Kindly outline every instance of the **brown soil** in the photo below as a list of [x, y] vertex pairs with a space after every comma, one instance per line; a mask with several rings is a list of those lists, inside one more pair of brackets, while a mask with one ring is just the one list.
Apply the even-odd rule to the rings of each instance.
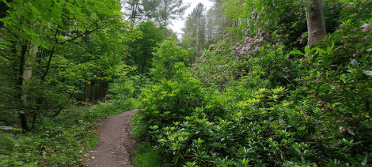
[[137, 110], [131, 110], [133, 111], [128, 111], [121, 114], [112, 116], [99, 125], [102, 130], [100, 133], [100, 139], [99, 146], [89, 154], [88, 164], [90, 163], [92, 167], [131, 167], [131, 152], [135, 146], [135, 141], [130, 133], [133, 127], [130, 122], [130, 117], [134, 115]]

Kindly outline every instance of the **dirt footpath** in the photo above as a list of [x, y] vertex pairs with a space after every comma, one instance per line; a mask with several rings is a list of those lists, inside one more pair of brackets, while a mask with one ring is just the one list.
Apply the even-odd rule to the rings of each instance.
[[100, 129], [103, 129], [100, 133], [100, 139], [99, 146], [89, 154], [89, 158], [88, 162], [90, 162], [92, 167], [131, 167], [131, 152], [134, 148], [135, 144], [135, 140], [133, 139], [131, 134], [129, 133], [133, 128], [130, 122], [130, 117], [134, 115], [137, 110], [131, 110], [133, 111], [128, 111], [121, 114], [112, 116], [104, 121], [104, 122], [100, 124]]

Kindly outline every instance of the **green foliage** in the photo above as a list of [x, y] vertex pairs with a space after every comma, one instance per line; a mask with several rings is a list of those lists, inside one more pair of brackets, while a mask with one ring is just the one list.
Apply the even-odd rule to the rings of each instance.
[[14, 139], [12, 139], [10, 135], [2, 133], [0, 133], [0, 145], [1, 143], [0, 151], [0, 155], [3, 155], [8, 154], [13, 150], [14, 144], [15, 143]]
[[154, 23], [150, 21], [146, 21], [148, 22], [143, 22], [139, 23], [137, 30], [142, 32], [142, 37], [137, 39], [129, 44], [129, 52], [131, 56], [129, 59], [127, 64], [132, 66], [136, 66], [138, 70], [135, 70], [135, 75], [141, 74], [142, 75], [149, 75], [150, 69], [151, 67], [152, 69], [152, 64], [153, 54], [155, 47], [165, 39], [166, 39], [165, 32], [164, 28], [160, 27], [155, 27]]
[[[0, 135], [0, 166], [81, 166], [86, 152], [96, 145], [98, 139], [94, 131], [97, 119], [141, 106], [131, 121], [136, 126], [132, 133], [141, 143], [134, 159], [137, 166], [218, 166], [222, 167], [241, 166], [371, 166], [369, 159], [372, 155], [371, 126], [372, 77], [371, 41], [372, 3], [368, 1], [344, 0], [324, 0], [324, 4], [328, 36], [314, 48], [306, 48], [306, 21], [302, 1], [236, 0], [217, 2], [215, 6], [223, 8], [213, 10], [208, 14], [209, 22], [207, 35], [213, 45], [194, 61], [189, 59], [196, 46], [200, 52], [203, 46], [195, 44], [193, 32], [189, 32], [181, 44], [186, 50], [177, 45], [174, 37], [164, 41], [167, 30], [156, 28], [152, 22], [140, 23], [138, 30], [130, 22], [123, 22], [117, 1], [110, 0], [68, 1], [54, 1], [46, 2], [38, 0], [27, 3], [21, 0], [3, 1], [10, 9], [6, 17], [0, 20], [4, 25], [0, 30], [0, 64], [1, 86], [0, 107], [1, 121], [6, 125], [13, 125], [22, 115], [33, 121], [34, 130], [24, 135], [16, 135], [17, 131], [10, 132], [2, 128]], [[72, 102], [95, 100], [104, 97], [108, 88], [108, 102], [92, 108], [62, 110]], [[172, 1], [176, 6], [175, 10], [160, 10], [158, 21], [166, 26], [176, 13], [182, 13], [186, 7], [176, 1]], [[237, 48], [231, 48], [231, 43], [243, 40]], [[224, 15], [211, 15], [218, 11], [224, 11]], [[32, 77], [27, 78], [27, 72], [32, 72]], [[186, 62], [194, 64], [188, 69]], [[167, 7], [167, 3], [156, 7]]]
[[1, 19], [5, 26], [0, 28], [0, 38], [1, 56], [0, 71], [5, 71], [0, 74], [4, 81], [0, 83], [1, 115], [1, 122], [6, 125], [13, 125], [21, 122], [23, 130], [33, 129], [36, 123], [40, 121], [45, 117], [53, 117], [59, 114], [61, 110], [75, 104], [94, 102], [104, 99], [109, 83], [128, 72], [123, 57], [127, 51], [126, 43], [136, 38], [141, 33], [135, 29], [128, 30], [131, 25], [128, 21], [122, 21], [121, 5], [115, 0], [98, 1], [94, 0], [84, 1], [47, 1], [39, 0], [33, 1], [15, 0], [5, 4], [9, 7], [7, 17]]
[[75, 109], [71, 108], [72, 104], [84, 104], [104, 99], [110, 83], [115, 80], [119, 83], [128, 72], [130, 68], [123, 57], [127, 54], [128, 48], [127, 43], [136, 39], [141, 33], [130, 22], [123, 19], [120, 3], [115, 0], [95, 0], [79, 1], [71, 0], [67, 1], [61, 0], [1, 0], [1, 5], [6, 4], [8, 10], [6, 16], [0, 18], [1, 25], [0, 30], [0, 75], [3, 79], [0, 83], [0, 117], [1, 125], [12, 126], [16, 129], [23, 128], [24, 135], [14, 135], [22, 131], [11, 131], [12, 136], [8, 130], [1, 128], [0, 166], [83, 166], [87, 151], [97, 146], [98, 138], [96, 133], [97, 119], [138, 107], [139, 103], [133, 96], [141, 89], [136, 84], [143, 79], [135, 78], [132, 83], [126, 83], [123, 87], [116, 85], [112, 86], [113, 94], [127, 95], [107, 103], [100, 104], [99, 107]]
[[182, 18], [183, 15], [186, 10], [186, 9], [191, 5], [183, 3], [183, 1], [181, 0], [161, 0], [157, 10], [158, 12], [158, 16], [155, 20], [159, 22], [160, 25], [164, 25], [165, 28], [172, 23], [171, 22], [171, 21], [177, 19]]
[[[233, 8], [243, 12], [247, 10], [256, 11], [250, 20], [264, 27], [253, 27], [245, 35], [257, 41], [254, 36], [266, 31], [263, 40], [256, 50], [239, 50], [234, 54], [226, 42], [220, 42], [210, 47], [193, 65], [191, 69], [172, 70], [176, 77], [166, 80], [162, 80], [142, 92], [141, 98], [143, 106], [134, 120], [136, 127], [134, 133], [137, 138], [153, 145], [164, 160], [162, 164], [172, 166], [340, 166], [370, 166], [368, 159], [372, 156], [371, 125], [371, 65], [371, 31], [371, 2], [346, 0], [341, 3], [337, 1], [326, 1], [326, 8], [330, 10], [333, 4], [334, 11], [328, 11], [330, 22], [326, 23], [335, 29], [329, 29], [330, 34], [321, 42], [317, 43], [315, 48], [303, 48], [297, 41], [303, 33], [302, 12], [295, 10], [293, 16], [285, 15], [276, 15], [277, 19], [283, 23], [279, 25], [275, 22], [270, 22], [269, 11], [285, 14], [291, 8], [302, 7], [300, 1], [290, 5], [285, 1], [274, 4], [267, 1], [250, 1], [253, 5], [245, 3], [249, 1], [226, 1], [225, 7], [233, 14]], [[236, 16], [237, 20], [251, 16], [246, 14], [245, 16]], [[287, 54], [286, 51], [293, 48], [299, 48]], [[196, 89], [192, 89], [196, 84], [204, 83]], [[188, 106], [188, 101], [193, 101], [195, 105]], [[275, 45], [279, 37], [281, 44]], [[295, 29], [285, 28], [291, 25]], [[191, 81], [189, 72], [194, 77]], [[241, 2], [243, 7], [236, 5]], [[265, 19], [261, 23], [258, 19]], [[182, 71], [183, 75], [176, 74]]]
[[168, 39], [170, 40], [166, 40], [159, 44], [155, 51], [152, 64], [154, 68], [152, 69], [151, 73], [153, 81], [157, 82], [162, 80], [163, 79], [169, 79], [173, 78], [176, 73], [175, 64], [178, 62], [186, 62], [189, 57], [189, 52], [186, 50], [175, 44], [175, 39]]
[[150, 79], [145, 76], [141, 75], [137, 75], [135, 76], [131, 76], [129, 77], [123, 76], [119, 78], [114, 80], [114, 82], [110, 84], [108, 92], [106, 97], [109, 101], [110, 102], [118, 106], [123, 106], [122, 111], [126, 111], [127, 110], [126, 106], [133, 106], [133, 108], [137, 108], [141, 105], [137, 99], [142, 90], [141, 89], [149, 84], [150, 84]]
[[134, 152], [134, 155], [135, 157], [132, 163], [134, 167], [160, 167], [162, 163], [161, 162], [161, 158], [158, 154], [151, 146], [143, 144], [139, 144], [138, 143], [137, 148]]
[[[371, 125], [370, 120], [371, 90], [370, 92], [371, 80], [369, 73], [371, 65], [371, 59], [367, 50], [372, 47], [371, 42], [371, 32], [361, 26], [367, 20], [371, 20], [372, 16], [359, 13], [360, 9], [364, 13], [366, 9], [359, 8], [370, 3], [363, 1], [356, 3], [350, 1], [344, 4], [345, 8], [351, 8], [355, 9], [351, 14], [349, 10], [342, 11], [343, 15], [341, 29], [332, 34], [328, 35], [326, 40], [320, 43], [320, 46], [310, 49], [305, 47], [305, 53], [301, 53], [297, 51], [291, 52], [293, 53], [305, 55], [301, 61], [300, 71], [305, 75], [297, 80], [303, 87], [298, 92], [305, 93], [307, 98], [312, 107], [308, 106], [306, 110], [312, 110], [311, 114], [324, 123], [316, 126], [317, 131], [314, 134], [323, 147], [329, 149], [321, 154], [328, 154], [330, 157], [326, 165], [340, 166], [344, 166], [348, 163], [355, 164], [357, 163], [368, 164], [364, 159], [368, 157], [372, 150], [366, 149], [361, 152], [358, 150], [361, 148], [369, 147], [371, 141], [369, 137]], [[317, 129], [329, 129], [327, 134]], [[370, 12], [370, 8], [366, 10]]]
[[[139, 112], [140, 123], [146, 122], [138, 126], [144, 127], [142, 131], [137, 133], [141, 134], [146, 133], [150, 125], [162, 128], [162, 127], [171, 125], [173, 121], [179, 121], [183, 119], [183, 116], [187, 116], [191, 114], [193, 108], [198, 106], [203, 103], [202, 98], [203, 96], [201, 91], [200, 82], [190, 76], [190, 74], [186, 73], [184, 65], [179, 64], [174, 68], [177, 68], [177, 75], [175, 80], [167, 80], [163, 79], [158, 83], [155, 84], [150, 87], [143, 89], [140, 98], [142, 105]], [[156, 141], [155, 136], [150, 135], [146, 137], [148, 137], [150, 141]]]
[[36, 126], [40, 127], [37, 130], [31, 131], [23, 135], [14, 135], [2, 132], [0, 132], [0, 165], [5, 167], [8, 166], [79, 166], [84, 165], [89, 152], [97, 146], [99, 138], [97, 132], [98, 124], [97, 120], [121, 113], [127, 110], [134, 109], [133, 103], [128, 103], [124, 106], [117, 105], [113, 103], [102, 103], [98, 105], [90, 107], [76, 107], [65, 110], [58, 116], [54, 118], [45, 118]]
[[210, 50], [206, 50], [201, 57], [197, 59], [196, 63], [193, 64], [192, 71], [193, 75], [208, 87], [215, 87], [222, 91], [227, 87], [234, 85], [233, 81], [241, 79], [247, 80], [248, 86], [245, 88], [250, 89], [256, 87], [267, 87], [274, 88], [278, 86], [285, 86], [290, 84], [294, 87], [295, 81], [294, 80], [297, 76], [295, 68], [297, 64], [293, 61], [291, 59], [290, 55], [286, 55], [283, 50], [283, 46], [281, 45], [277, 46], [268, 44], [261, 44], [260, 48], [256, 52], [248, 51], [245, 53], [249, 56], [238, 56], [232, 53], [231, 46], [227, 43], [222, 41], [218, 43], [210, 45]]
[[[163, 106], [166, 101], [167, 105], [174, 104], [170, 99], [165, 99], [161, 105], [154, 103], [152, 92], [145, 94], [144, 100], [148, 101], [145, 106], [149, 106], [139, 112], [141, 119], [137, 123], [142, 123], [142, 125], [135, 124], [142, 127], [142, 133], [135, 131], [139, 138], [146, 136], [147, 140], [158, 145], [158, 150], [162, 151], [164, 156], [172, 159], [172, 164], [194, 163], [201, 166], [206, 166], [228, 164], [242, 165], [249, 159], [252, 164], [271, 165], [275, 162], [280, 160], [273, 158], [274, 155], [279, 156], [279, 153], [288, 152], [287, 148], [282, 149], [286, 144], [295, 142], [291, 138], [295, 133], [286, 131], [287, 127], [283, 126], [284, 120], [277, 119], [278, 115], [285, 118], [288, 121], [292, 121], [287, 125], [291, 125], [302, 117], [304, 113], [298, 113], [291, 111], [284, 112], [289, 103], [281, 100], [285, 92], [284, 88], [280, 88], [269, 90], [264, 88], [256, 91], [250, 91], [250, 96], [245, 96], [239, 104], [237, 99], [232, 98], [237, 93], [234, 89], [225, 94], [220, 94], [217, 92], [202, 90], [192, 92], [196, 93], [203, 92], [204, 103], [199, 103], [196, 108], [187, 112], [188, 114], [177, 112], [152, 112], [148, 109]], [[265, 137], [271, 134], [282, 134], [277, 136], [277, 141], [288, 140], [279, 144], [274, 141], [267, 141]], [[250, 143], [249, 147], [244, 151], [246, 143]], [[157, 89], [153, 89], [154, 92], [162, 92]], [[176, 93], [173, 97], [180, 97]], [[269, 149], [273, 153], [267, 154]], [[182, 104], [175, 103], [177, 107]], [[238, 84], [244, 85], [245, 81]], [[170, 157], [165, 155], [174, 155]], [[143, 125], [144, 122], [148, 124]]]
[[183, 30], [184, 33], [183, 38], [187, 41], [189, 41], [190, 45], [189, 49], [195, 50], [191, 61], [193, 63], [195, 58], [200, 56], [201, 53], [206, 46], [206, 19], [204, 11], [205, 11], [204, 5], [200, 2], [193, 10], [193, 12], [187, 16], [185, 23], [185, 27]]
[[224, 89], [227, 83], [234, 79], [234, 73], [236, 69], [235, 55], [231, 54], [231, 46], [224, 41], [222, 41], [215, 44], [210, 45], [209, 49], [204, 51], [202, 55], [196, 59], [195, 63], [193, 64], [191, 72], [192, 72], [194, 77], [198, 79], [207, 86], [215, 86], [222, 90]]
[[[261, 28], [272, 36], [267, 36], [266, 41], [272, 44], [280, 43], [284, 45], [284, 51], [290, 51], [294, 47], [298, 49], [301, 49], [307, 45], [307, 27], [306, 16], [304, 8], [303, 1], [291, 0], [274, 1], [270, 0], [238, 0], [240, 1], [232, 0], [228, 0], [223, 3], [225, 15], [231, 20], [239, 23], [229, 27], [228, 30], [234, 37], [234, 42], [238, 42], [242, 38], [248, 34], [253, 37], [256, 36], [258, 30]], [[336, 0], [323, 0], [324, 6], [327, 33], [333, 33], [340, 24], [340, 11], [342, 10], [342, 6], [340, 2]], [[239, 21], [244, 20], [246, 21]]]
[[[107, 97], [111, 99], [121, 99], [131, 98], [135, 96], [134, 91], [135, 93], [135, 87], [134, 89], [135, 84], [139, 84], [134, 82], [137, 81], [132, 79], [139, 79], [139, 76], [128, 78], [125, 76], [123, 76], [117, 79], [112, 83], [111, 82], [109, 92], [107, 96]], [[137, 91], [139, 91], [138, 89]]]

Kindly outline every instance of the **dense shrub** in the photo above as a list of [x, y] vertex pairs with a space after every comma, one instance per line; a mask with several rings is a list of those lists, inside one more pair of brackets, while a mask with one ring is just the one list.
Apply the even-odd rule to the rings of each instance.
[[[190, 76], [190, 74], [186, 73], [185, 68], [183, 64], [178, 64], [174, 67], [179, 70], [176, 71], [177, 75], [175, 80], [167, 80], [163, 79], [158, 83], [153, 84], [151, 87], [143, 89], [140, 98], [142, 105], [138, 113], [140, 117], [139, 127], [144, 127], [144, 129], [137, 133], [144, 135], [148, 131], [150, 127], [156, 131], [157, 129], [169, 126], [173, 124], [173, 122], [182, 122], [185, 116], [190, 116], [195, 108], [202, 105], [204, 102], [202, 89], [199, 81]], [[145, 135], [149, 141], [154, 142], [158, 139], [155, 135]]]
[[210, 87], [215, 87], [221, 90], [225, 88], [227, 83], [234, 79], [235, 64], [234, 60], [236, 56], [231, 53], [231, 47], [226, 41], [222, 41], [215, 44], [210, 45], [209, 49], [204, 51], [204, 52], [200, 57], [196, 58], [195, 62], [192, 67], [191, 73], [192, 73], [194, 77], [201, 81], [205, 86]]
[[[235, 48], [225, 48], [225, 42], [216, 43], [198, 59], [191, 69], [182, 68], [175, 65], [174, 76], [155, 84], [142, 93], [141, 98], [143, 105], [135, 120], [136, 126], [135, 135], [143, 141], [153, 144], [153, 148], [163, 158], [163, 163], [170, 166], [217, 166], [222, 167], [239, 166], [371, 166], [369, 159], [372, 155], [371, 122], [372, 80], [371, 37], [372, 3], [368, 1], [346, 1], [337, 4], [334, 18], [342, 14], [340, 20], [333, 21], [331, 25], [341, 24], [340, 28], [331, 33], [313, 48], [305, 47], [303, 52], [296, 49], [286, 54], [286, 49], [299, 46], [290, 39], [278, 45], [272, 43], [271, 39], [277, 37], [274, 32], [263, 33], [270, 28], [263, 28], [253, 32], [249, 32], [243, 42]], [[292, 33], [281, 31], [287, 35]], [[190, 72], [195, 77], [190, 77]]]
[[172, 79], [175, 74], [177, 70], [174, 68], [176, 63], [181, 62], [182, 62], [186, 63], [189, 57], [189, 52], [181, 47], [176, 45], [176, 39], [172, 38], [171, 39], [165, 40], [162, 43], [158, 44], [158, 46], [155, 50], [152, 64], [153, 66], [150, 73], [152, 77], [152, 80], [156, 82], [160, 81], [162, 79]]

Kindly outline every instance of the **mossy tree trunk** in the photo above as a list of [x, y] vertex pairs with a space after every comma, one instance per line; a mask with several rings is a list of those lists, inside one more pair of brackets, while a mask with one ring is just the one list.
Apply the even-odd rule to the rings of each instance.
[[314, 45], [313, 44], [320, 41], [326, 37], [326, 29], [324, 13], [323, 5], [323, 1], [321, 0], [304, 0], [306, 15], [308, 31], [308, 44], [307, 44], [309, 48], [314, 47]]

